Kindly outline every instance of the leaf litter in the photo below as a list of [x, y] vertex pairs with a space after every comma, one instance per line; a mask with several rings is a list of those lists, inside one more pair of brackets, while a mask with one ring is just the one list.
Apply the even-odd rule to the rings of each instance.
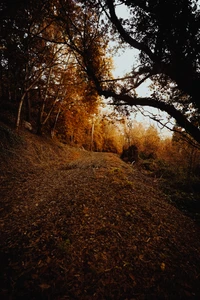
[[170, 204], [160, 190], [158, 182], [142, 173], [140, 169], [122, 162], [117, 155], [106, 153], [94, 153], [62, 146], [54, 145], [48, 141], [41, 141], [36, 136], [27, 135], [26, 140], [26, 147], [20, 148], [14, 157], [1, 161], [2, 174], [1, 179], [1, 248], [0, 252], [1, 264], [1, 299], [187, 299], [200, 299], [200, 256], [199, 225]]

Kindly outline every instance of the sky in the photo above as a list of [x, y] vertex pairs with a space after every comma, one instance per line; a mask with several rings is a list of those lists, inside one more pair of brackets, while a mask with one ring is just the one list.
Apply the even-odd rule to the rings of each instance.
[[[122, 55], [118, 55], [114, 57], [113, 58], [115, 69], [113, 73], [115, 77], [120, 76], [120, 77], [124, 75], [128, 72], [132, 70], [131, 69], [135, 60], [136, 60], [137, 53], [138, 52], [131, 49], [128, 49], [124, 51], [125, 52], [120, 54]], [[150, 91], [148, 87], [150, 83], [150, 79], [143, 84], [136, 90], [139, 95], [142, 96], [148, 96], [150, 95]], [[136, 62], [135, 65], [136, 66], [137, 66]]]
[[[113, 58], [114, 64], [115, 70], [114, 68], [113, 75], [116, 77], [123, 77], [126, 73], [130, 71], [134, 62], [136, 54], [137, 53], [133, 50], [128, 49], [121, 54], [114, 57]], [[162, 128], [162, 126], [148, 117], [144, 117], [139, 111], [136, 115], [132, 115], [132, 119], [142, 123], [146, 126], [144, 127], [150, 127], [148, 126], [152, 125], [156, 126], [161, 137], [167, 137], [173, 135], [171, 131], [165, 128]], [[150, 96], [151, 92], [149, 88], [151, 81], [148, 79], [146, 82], [139, 86], [136, 90], [138, 96], [142, 97], [146, 97]], [[147, 110], [153, 112], [154, 114], [158, 114], [159, 113], [158, 109], [154, 109], [149, 107], [145, 107]], [[167, 114], [166, 113], [162, 113], [162, 117], [166, 122], [167, 118]]]
[[[116, 77], [123, 77], [126, 73], [130, 71], [134, 63], [136, 67], [137, 65], [137, 57], [138, 51], [133, 49], [127, 48], [126, 50], [122, 51], [113, 57], [114, 66], [115, 68], [112, 74]], [[144, 117], [139, 111], [136, 117], [135, 114], [132, 118], [136, 120], [137, 122], [141, 122], [148, 127], [148, 126], [152, 125], [156, 126], [160, 135], [164, 137], [171, 136], [172, 132], [170, 130], [163, 128], [165, 129], [159, 129], [162, 127], [158, 123], [152, 120], [148, 117]], [[135, 90], [140, 97], [145, 97], [150, 96], [151, 92], [149, 88], [151, 81], [147, 80]], [[117, 15], [123, 18], [124, 16], [124, 18], [128, 16], [126, 8], [122, 6], [120, 6], [120, 7], [117, 11]], [[147, 107], [147, 110], [149, 110], [156, 114], [159, 112], [157, 109], [154, 109]], [[162, 113], [162, 117], [166, 120], [167, 120], [167, 115], [166, 113]]]

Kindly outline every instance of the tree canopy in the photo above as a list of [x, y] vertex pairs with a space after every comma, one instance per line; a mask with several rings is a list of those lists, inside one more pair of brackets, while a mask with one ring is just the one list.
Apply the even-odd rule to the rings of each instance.
[[[105, 50], [107, 43], [93, 25], [98, 21], [97, 15], [93, 15], [89, 10], [84, 9], [75, 1], [56, 1], [52, 0], [35, 2], [31, 0], [24, 1], [20, 0], [13, 5], [12, 1], [4, 1], [0, 3], [0, 35], [1, 39], [0, 46], [0, 105], [9, 107], [10, 103], [15, 106], [16, 129], [20, 127], [24, 120], [31, 122], [38, 134], [42, 133], [43, 129], [50, 132], [55, 131], [55, 126], [59, 125], [59, 133], [64, 130], [63, 135], [69, 136], [78, 141], [85, 139], [82, 132], [89, 131], [88, 127], [91, 126], [91, 116], [97, 112], [100, 97], [94, 88], [93, 82], [89, 80], [82, 61], [88, 57], [87, 61], [92, 60], [101, 76], [106, 76], [110, 68], [108, 59], [104, 65]], [[86, 54], [88, 47], [94, 55], [89, 58]], [[76, 139], [72, 133], [71, 127], [76, 133]]]
[[[96, 87], [99, 93], [107, 98], [112, 97], [114, 104], [118, 106], [122, 105], [137, 106], [137, 105], [154, 107], [166, 112], [176, 120], [177, 124], [183, 128], [191, 136], [199, 143], [200, 141], [200, 102], [199, 98], [200, 92], [200, 50], [200, 10], [198, 5], [198, 1], [183, 0], [170, 2], [166, 0], [158, 1], [153, 0], [145, 1], [134, 1], [128, 0], [120, 1], [107, 0], [103, 1], [90, 1], [90, 6], [94, 7], [99, 14], [104, 14], [106, 20], [103, 25], [104, 34], [114, 37], [115, 42], [120, 46], [128, 45], [128, 47], [139, 50], [139, 64], [138, 68], [133, 60], [133, 67], [132, 72], [122, 80], [112, 80], [106, 85], [99, 81], [94, 68], [89, 64], [90, 69], [88, 73], [96, 84]], [[151, 97], [138, 97], [135, 92], [135, 88], [144, 82], [148, 77], [159, 87], [158, 91], [153, 91]], [[123, 5], [128, 9], [129, 15], [126, 19], [117, 16], [116, 9]], [[84, 1], [86, 6], [88, 1]]]
[[[0, 6], [1, 22], [1, 37], [0, 54], [1, 68], [0, 72], [1, 82], [1, 97], [15, 99], [19, 102], [18, 117], [19, 122], [21, 107], [24, 101], [30, 106], [30, 92], [37, 89], [40, 100], [35, 106], [39, 105], [39, 127], [46, 122], [46, 118], [55, 110], [55, 116], [58, 110], [57, 103], [66, 100], [66, 88], [69, 76], [69, 70], [76, 69], [79, 76], [78, 82], [80, 91], [80, 82], [83, 83], [82, 100], [87, 93], [88, 102], [98, 98], [97, 95], [112, 99], [112, 103], [118, 107], [125, 106], [132, 107], [154, 107], [166, 112], [176, 120], [177, 126], [179, 126], [196, 141], [200, 144], [200, 25], [200, 8], [197, 0], [183, 0], [170, 2], [166, 0], [134, 0], [96, 0], [92, 1], [88, 0], [51, 0], [34, 2], [30, 0], [24, 1], [19, 0], [14, 5], [9, 1], [2, 1]], [[124, 48], [137, 49], [139, 54], [137, 63], [133, 58], [131, 72], [122, 78], [113, 78], [108, 50], [109, 41], [114, 41], [115, 49], [119, 50]], [[147, 80], [151, 79], [153, 88], [150, 97], [142, 97], [137, 95], [136, 88]], [[118, 12], [122, 6], [127, 8], [128, 14], [123, 18]], [[62, 90], [58, 86], [62, 86]]]

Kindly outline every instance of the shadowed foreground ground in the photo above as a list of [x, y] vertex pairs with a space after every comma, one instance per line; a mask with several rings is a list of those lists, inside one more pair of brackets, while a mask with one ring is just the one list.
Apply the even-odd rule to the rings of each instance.
[[116, 156], [108, 153], [91, 153], [63, 146], [27, 134], [15, 149], [8, 143], [1, 153], [1, 174], [0, 178], [1, 208], [1, 251], [1, 299], [132, 299], [200, 299], [200, 227], [169, 203], [159, 190], [157, 181], [144, 175], [135, 167], [127, 165]]

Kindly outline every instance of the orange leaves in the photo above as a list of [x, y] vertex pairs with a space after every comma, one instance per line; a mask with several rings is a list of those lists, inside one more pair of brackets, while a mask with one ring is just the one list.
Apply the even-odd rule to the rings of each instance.
[[160, 266], [160, 269], [163, 271], [165, 271], [166, 266], [164, 262], [162, 262]]
[[89, 208], [85, 206], [84, 205], [83, 213], [85, 217], [89, 217]]

